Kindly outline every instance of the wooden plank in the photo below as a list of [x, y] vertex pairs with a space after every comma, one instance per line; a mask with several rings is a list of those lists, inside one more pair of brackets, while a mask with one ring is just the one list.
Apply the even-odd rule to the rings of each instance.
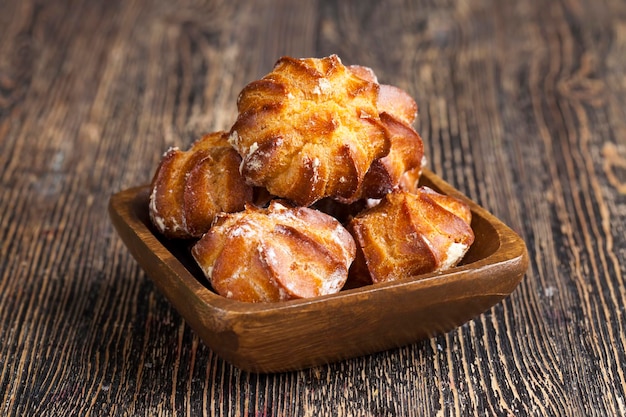
[[[478, 0], [469, 2], [423, 1], [263, 1], [213, 0], [209, 2], [51, 0], [46, 2], [9, 0], [0, 2], [0, 415], [230, 415], [442, 415], [626, 415], [625, 329], [626, 183], [626, 3], [619, 1], [594, 2], [587, 0], [505, 2]], [[531, 258], [528, 273], [513, 295], [473, 321], [442, 336], [399, 348], [300, 371], [267, 375], [243, 372], [223, 361], [203, 343], [142, 271], [115, 233], [106, 213], [111, 194], [149, 181], [163, 152], [170, 146], [186, 146], [206, 131], [228, 128], [236, 116], [236, 95], [248, 82], [268, 72], [280, 55], [321, 56], [337, 52], [345, 63], [371, 66], [382, 81], [405, 88], [417, 101], [421, 110], [416, 127], [425, 140], [429, 168], [500, 218], [524, 238]]]

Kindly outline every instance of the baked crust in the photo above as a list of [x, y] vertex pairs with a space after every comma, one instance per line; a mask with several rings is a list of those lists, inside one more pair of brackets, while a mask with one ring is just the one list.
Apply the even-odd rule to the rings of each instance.
[[416, 120], [418, 113], [418, 107], [415, 101], [407, 92], [396, 86], [381, 84], [380, 86], [377, 104], [380, 113], [386, 113], [391, 115], [408, 125], [412, 125]]
[[165, 153], [152, 181], [149, 211], [151, 221], [160, 233], [170, 238], [200, 238], [191, 248], [192, 254], [216, 292], [226, 297], [246, 302], [269, 302], [333, 294], [343, 288], [393, 280], [447, 269], [457, 264], [474, 240], [469, 207], [458, 200], [418, 185], [425, 159], [423, 140], [412, 126], [417, 116], [417, 104], [407, 92], [395, 86], [380, 84], [373, 69], [362, 66], [344, 66], [336, 55], [323, 58], [281, 58], [268, 75], [247, 85], [237, 98], [238, 118], [230, 130], [205, 135], [184, 152], [174, 147]]
[[[379, 83], [379, 92], [377, 100], [377, 108], [381, 121], [387, 130], [390, 141], [390, 150], [388, 154], [374, 161], [366, 174], [363, 182], [358, 191], [351, 200], [358, 198], [363, 199], [379, 199], [393, 190], [400, 189], [415, 191], [425, 161], [424, 154], [424, 148], [422, 139], [412, 126], [418, 114], [418, 106], [412, 97], [405, 91], [398, 87]], [[353, 65], [348, 68], [353, 74], [364, 79], [378, 84], [378, 79], [374, 71], [369, 67]]]
[[370, 167], [357, 194], [358, 198], [380, 199], [390, 192], [401, 187], [401, 181], [406, 172], [411, 171], [412, 179], [416, 183], [419, 179], [424, 158], [424, 150], [422, 138], [414, 129], [405, 122], [388, 113], [384, 112], [379, 115], [388, 132], [391, 143], [390, 151], [387, 155], [374, 161]]
[[379, 90], [377, 101], [377, 108], [380, 113], [387, 113], [401, 120], [408, 125], [412, 125], [416, 120], [418, 113], [418, 106], [414, 99], [405, 91], [399, 87], [385, 84], [380, 84], [374, 71], [369, 67], [357, 65], [351, 65], [348, 68], [353, 74], [363, 79], [374, 83], [379, 84]]
[[241, 158], [228, 142], [228, 132], [214, 132], [204, 136], [192, 144], [189, 150], [183, 151], [177, 148], [170, 148], [164, 155], [155, 173], [151, 185], [149, 212], [152, 223], [161, 233], [170, 238], [190, 238], [199, 237], [209, 229], [214, 218], [220, 212], [229, 212], [242, 210], [247, 202], [251, 201], [253, 197], [252, 187], [247, 184], [239, 172]]
[[363, 212], [351, 220], [348, 227], [357, 244], [357, 255], [350, 272], [352, 285], [358, 285], [389, 281], [447, 269], [456, 265], [462, 258], [475, 239], [471, 226], [471, 212], [466, 204], [455, 198], [440, 194], [427, 187], [421, 187], [414, 193], [399, 191], [390, 193], [376, 206]]
[[353, 199], [373, 161], [389, 153], [390, 143], [387, 130], [380, 119], [377, 106], [379, 87], [377, 83], [361, 78], [345, 67], [335, 54], [328, 57], [299, 59], [284, 57], [279, 60], [272, 71], [264, 77], [247, 85], [238, 96], [238, 117], [230, 132], [230, 142], [243, 158], [241, 172], [249, 183], [267, 188], [270, 193], [290, 200], [301, 206], [308, 206], [325, 197], [349, 200]]
[[347, 279], [349, 267], [354, 258], [356, 249], [355, 242], [347, 230], [334, 218], [311, 208], [290, 206], [286, 201], [273, 200], [266, 209], [250, 205], [242, 212], [219, 215], [211, 229], [192, 247], [192, 254], [217, 293], [226, 297], [247, 302], [271, 302], [331, 294], [340, 291]]

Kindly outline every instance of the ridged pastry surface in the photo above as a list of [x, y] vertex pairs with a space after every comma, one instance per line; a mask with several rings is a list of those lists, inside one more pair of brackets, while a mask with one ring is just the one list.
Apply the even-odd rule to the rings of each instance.
[[379, 84], [379, 90], [377, 101], [377, 108], [380, 114], [384, 112], [394, 116], [409, 125], [413, 124], [417, 118], [418, 110], [417, 102], [405, 91], [399, 87], [385, 84], [380, 84], [378, 78], [372, 68], [358, 65], [350, 65], [348, 68], [353, 74], [363, 79]]
[[220, 215], [209, 232], [204, 235], [192, 249], [192, 254], [217, 293], [229, 298], [249, 302], [270, 302], [327, 295], [340, 291], [347, 279], [349, 267], [355, 256], [356, 248], [353, 238], [345, 228], [334, 218], [311, 208], [291, 206], [283, 201], [273, 200], [267, 209], [249, 206], [242, 212]]
[[380, 119], [377, 106], [379, 89], [378, 83], [357, 76], [343, 64], [336, 55], [327, 57], [298, 59], [289, 57], [281, 58], [270, 73], [261, 79], [248, 84], [238, 96], [238, 118], [231, 129], [230, 142], [243, 158], [241, 172], [251, 184], [266, 187], [270, 193], [290, 200], [302, 206], [307, 206], [324, 197], [351, 199], [357, 191], [371, 163], [389, 152], [390, 142], [387, 131]]
[[384, 282], [447, 269], [457, 264], [462, 258], [475, 239], [471, 225], [471, 212], [466, 204], [455, 198], [440, 194], [427, 187], [421, 187], [414, 193], [400, 191], [390, 193], [376, 206], [361, 213], [352, 220], [348, 227], [357, 242], [357, 255], [350, 277], [359, 283]]
[[[380, 199], [386, 194], [394, 190], [400, 189], [415, 191], [422, 169], [425, 164], [424, 149], [422, 138], [414, 129], [412, 125], [415, 121], [418, 113], [418, 106], [414, 99], [405, 91], [398, 87], [379, 83], [379, 89], [377, 101], [377, 109], [382, 122], [386, 129], [390, 140], [390, 149], [388, 154], [373, 161], [358, 191], [348, 202], [352, 202], [356, 199]], [[352, 73], [361, 78], [378, 84], [378, 78], [371, 68], [352, 64], [349, 69]]]
[[[380, 199], [393, 190], [401, 188], [403, 177], [407, 181], [411, 180], [416, 183], [420, 175], [424, 158], [424, 150], [422, 138], [411, 126], [404, 121], [384, 111], [380, 117], [388, 132], [391, 144], [389, 153], [373, 162], [365, 176], [362, 184], [357, 194], [359, 198]], [[410, 179], [407, 173], [414, 173]]]
[[152, 223], [163, 235], [172, 238], [188, 238], [199, 237], [209, 229], [214, 218], [220, 212], [229, 212], [242, 210], [246, 202], [252, 201], [252, 187], [245, 182], [239, 171], [241, 158], [228, 142], [228, 132], [215, 132], [204, 136], [196, 141], [188, 150], [184, 151], [177, 148], [170, 148], [163, 157], [152, 179], [149, 212]]
[[152, 181], [149, 208], [151, 222], [160, 233], [170, 238], [196, 239], [191, 248], [191, 253], [216, 292], [224, 297], [247, 302], [271, 302], [320, 296], [338, 292], [345, 286], [351, 287], [405, 278], [450, 268], [460, 261], [474, 240], [469, 207], [458, 200], [418, 185], [425, 162], [423, 140], [413, 127], [418, 111], [417, 104], [407, 92], [397, 87], [380, 83], [374, 71], [366, 66], [345, 66], [335, 54], [324, 58], [280, 58], [270, 73], [244, 87], [237, 99], [238, 115], [230, 130], [206, 134], [185, 151], [173, 147], [165, 153]]

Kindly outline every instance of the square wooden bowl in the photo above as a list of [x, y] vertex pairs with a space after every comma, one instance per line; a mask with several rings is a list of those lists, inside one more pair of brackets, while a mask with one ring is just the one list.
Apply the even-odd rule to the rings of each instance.
[[426, 169], [420, 182], [438, 191], [461, 199], [471, 206], [473, 217], [471, 225], [475, 233], [475, 241], [460, 265], [445, 272], [408, 277], [394, 282], [376, 284], [342, 291], [337, 294], [315, 298], [273, 303], [248, 303], [231, 300], [215, 294], [190, 254], [189, 247], [179, 241], [164, 239], [151, 226], [148, 214], [149, 186], [143, 186], [124, 190], [112, 196], [109, 203], [109, 213], [114, 226], [131, 253], [158, 287], [197, 334], [218, 355], [243, 370], [254, 372], [278, 372], [300, 369], [385, 350], [405, 345], [446, 332], [474, 318], [505, 298], [517, 287], [527, 268], [528, 260], [526, 246], [519, 236], [499, 220], [431, 172]]

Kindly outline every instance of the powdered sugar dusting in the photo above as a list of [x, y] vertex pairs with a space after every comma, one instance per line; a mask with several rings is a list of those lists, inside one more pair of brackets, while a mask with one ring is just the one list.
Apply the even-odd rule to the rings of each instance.
[[170, 222], [169, 228], [165, 218], [160, 215], [158, 209], [156, 205], [156, 188], [153, 189], [150, 195], [149, 204], [149, 214], [153, 224], [157, 227], [161, 233], [165, 233], [168, 229], [173, 232], [182, 230], [186, 230], [185, 226], [177, 222], [175, 218], [169, 218]]
[[168, 154], [180, 151], [180, 148], [176, 146], [171, 146], [173, 147], [170, 147], [164, 152], [162, 156], [163, 158], [167, 156]]
[[453, 242], [448, 248], [448, 249], [442, 263], [441, 270], [444, 270], [450, 268], [458, 263], [462, 258], [465, 254], [469, 247], [468, 245], [460, 243]]
[[156, 188], [153, 189], [150, 195], [149, 204], [149, 209], [151, 218], [153, 222], [162, 233], [165, 229], [165, 225], [164, 220], [158, 213], [156, 206]]
[[160, 231], [163, 232], [167, 229], [166, 228], [164, 220], [161, 216], [155, 215], [153, 213], [152, 219], [155, 224]]
[[319, 180], [319, 168], [321, 164], [320, 159], [316, 157], [312, 160], [306, 159], [304, 163], [309, 162], [307, 163], [311, 166], [312, 172], [312, 186], [315, 186]]
[[332, 85], [330, 81], [328, 79], [324, 78], [320, 78], [318, 81], [318, 86], [320, 91], [324, 94], [328, 94], [332, 89]]
[[238, 224], [229, 230], [229, 237], [244, 237], [248, 238], [250, 237], [254, 237], [258, 235], [258, 231], [254, 229], [248, 224], [242, 223], [243, 224]]
[[253, 153], [257, 151], [258, 147], [258, 143], [256, 142], [254, 142], [249, 148], [247, 153], [247, 157], [248, 157], [253, 154]]
[[322, 280], [322, 285], [320, 295], [332, 294], [338, 292], [342, 288], [345, 283], [347, 277], [346, 273], [343, 269], [339, 268], [333, 271], [326, 279]]
[[240, 140], [240, 136], [239, 136], [237, 131], [235, 130], [233, 130], [230, 134], [228, 140], [229, 144], [235, 148], [238, 148]]
[[[366, 199], [366, 206], [367, 208], [371, 208], [376, 206], [380, 204], [381, 200], [382, 199], [373, 199], [369, 198], [371, 199]], [[386, 215], [384, 212], [384, 217], [386, 217]]]
[[262, 159], [263, 155], [258, 153], [253, 153], [248, 155], [245, 159], [242, 160], [242, 166], [245, 166], [248, 170], [253, 172], [261, 170], [264, 164], [263, 165]]
[[283, 285], [288, 291], [288, 292], [292, 294], [296, 294], [298, 293], [297, 288], [295, 284], [294, 280], [290, 279], [285, 279], [281, 281]]
[[296, 214], [295, 210], [289, 208], [279, 202], [275, 200], [271, 203], [270, 210], [268, 213], [269, 217], [274, 220], [278, 223], [286, 223], [293, 222], [302, 223], [302, 221]]
[[203, 271], [207, 277], [207, 278], [211, 279], [213, 274], [214, 266], [213, 264], [209, 265], [208, 265], [202, 268], [203, 270]]
[[[266, 260], [267, 263], [275, 265], [278, 262], [276, 253], [273, 247], [272, 246], [268, 246], [265, 250], [264, 252]], [[261, 247], [259, 247], [259, 250], [261, 250]]]
[[[259, 144], [255, 141], [248, 149], [243, 158], [240, 167], [240, 172], [243, 172], [244, 167], [248, 170], [252, 172], [259, 171], [266, 165], [268, 161], [272, 156], [271, 151], [264, 151], [260, 150]], [[280, 147], [284, 142], [281, 136], [273, 139], [275, 147]]]
[[351, 245], [347, 244], [346, 243], [343, 238], [350, 236], [348, 232], [338, 221], [334, 229], [329, 232], [330, 237], [333, 242], [337, 247], [341, 249], [344, 263], [347, 270], [353, 260], [353, 256], [351, 252]]
[[276, 200], [272, 202], [272, 209], [278, 211], [284, 211], [289, 209], [284, 205], [278, 201], [277, 202]]

